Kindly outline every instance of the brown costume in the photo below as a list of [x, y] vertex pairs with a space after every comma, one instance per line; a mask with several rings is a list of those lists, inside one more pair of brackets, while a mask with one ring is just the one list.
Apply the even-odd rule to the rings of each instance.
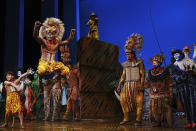
[[157, 126], [161, 125], [172, 126], [172, 112], [170, 104], [171, 104], [172, 100], [173, 93], [172, 90], [172, 82], [170, 78], [168, 69], [164, 69], [163, 67], [160, 67], [163, 58], [161, 58], [161, 55], [155, 55], [153, 59], [154, 63], [153, 61], [154, 65], [156, 60], [157, 63], [160, 63], [158, 65], [153, 67], [154, 68], [150, 70], [148, 74], [149, 77], [147, 82], [145, 83], [144, 87], [146, 88], [150, 87], [150, 103], [149, 114], [149, 118], [151, 122], [152, 126]]
[[80, 119], [79, 115], [78, 102], [79, 95], [79, 91], [81, 87], [81, 80], [79, 70], [77, 68], [73, 68], [73, 70], [72, 68], [67, 76], [66, 75], [68, 87], [67, 90], [68, 99], [67, 104], [67, 108], [64, 118], [64, 120], [68, 120], [68, 119], [70, 112], [71, 108], [72, 108], [74, 115], [74, 120], [78, 120]]

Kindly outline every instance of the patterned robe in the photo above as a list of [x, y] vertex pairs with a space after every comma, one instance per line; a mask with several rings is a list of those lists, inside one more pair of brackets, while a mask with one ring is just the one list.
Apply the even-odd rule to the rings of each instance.
[[136, 121], [141, 121], [142, 116], [143, 100], [143, 91], [140, 91], [144, 89], [143, 88], [141, 83], [143, 83], [144, 79], [144, 75], [145, 71], [143, 62], [141, 61], [143, 60], [139, 60], [136, 62], [128, 62], [123, 63], [124, 68], [123, 73], [120, 80], [120, 84], [123, 83], [124, 83], [124, 85], [121, 91], [120, 96], [120, 101], [124, 116], [123, 122], [124, 121], [130, 121], [131, 119], [129, 115], [130, 112], [136, 111], [136, 116], [137, 114]]
[[171, 106], [173, 94], [172, 89], [172, 83], [171, 78], [170, 78], [168, 69], [165, 69], [161, 67], [159, 67], [156, 69], [156, 73], [155, 73], [151, 70], [150, 69], [148, 74], [149, 78], [145, 84], [145, 88], [151, 87], [150, 88], [150, 101], [149, 114], [149, 118], [151, 122], [151, 123], [155, 122], [159, 125], [160, 124], [166, 124], [171, 127], [173, 123], [172, 117], [172, 113]]

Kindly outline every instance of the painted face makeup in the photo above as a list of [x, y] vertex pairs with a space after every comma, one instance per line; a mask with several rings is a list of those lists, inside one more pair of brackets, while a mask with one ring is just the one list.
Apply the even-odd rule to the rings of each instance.
[[152, 63], [153, 61], [153, 67], [157, 67], [159, 64], [157, 60], [153, 60]]
[[174, 59], [177, 61], [179, 61], [181, 56], [180, 53], [175, 53], [174, 55]]
[[22, 74], [23, 73], [19, 70], [17, 73], [17, 75], [19, 78]]

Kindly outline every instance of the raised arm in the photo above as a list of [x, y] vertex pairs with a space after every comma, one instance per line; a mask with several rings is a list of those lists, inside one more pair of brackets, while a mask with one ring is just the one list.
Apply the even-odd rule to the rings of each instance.
[[19, 77], [19, 78], [14, 81], [14, 82], [17, 86], [21, 80], [25, 77], [29, 75], [34, 71], [30, 68], [31, 69], [26, 70], [28, 71], [26, 72]]
[[71, 29], [71, 31], [68, 39], [63, 41], [62, 41], [60, 45], [68, 45], [74, 38], [74, 34], [75, 36], [76, 29]]
[[41, 24], [41, 22], [40, 21], [36, 21], [34, 25], [33, 36], [39, 44], [45, 44], [45, 40], [40, 37], [39, 36], [39, 28]]

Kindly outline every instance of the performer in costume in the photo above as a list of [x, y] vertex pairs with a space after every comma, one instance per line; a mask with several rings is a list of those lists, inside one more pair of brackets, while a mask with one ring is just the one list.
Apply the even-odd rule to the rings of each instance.
[[[44, 120], [48, 120], [49, 119], [50, 107], [50, 103], [51, 93], [53, 97], [53, 105], [54, 103], [53, 112], [52, 121], [54, 120], [57, 113], [57, 106], [59, 102], [61, 94], [61, 90], [60, 77], [62, 75], [67, 75], [69, 71], [69, 68], [65, 66], [64, 65], [63, 63], [55, 61], [55, 56], [57, 49], [61, 46], [69, 44], [74, 37], [75, 31], [75, 29], [72, 29], [70, 35], [68, 39], [62, 42], [62, 38], [64, 33], [64, 26], [61, 20], [60, 20], [56, 18], [47, 18], [39, 30], [39, 26], [42, 24], [39, 21], [35, 22], [34, 30], [33, 34], [35, 38], [41, 45], [41, 51], [42, 53], [41, 58], [39, 62], [38, 69], [38, 73], [40, 77], [39, 86], [40, 84], [43, 76], [46, 75], [52, 75], [50, 77], [50, 78], [45, 81], [44, 88], [44, 104], [45, 116]], [[53, 75], [50, 74], [57, 73], [58, 76], [55, 76], [54, 80], [52, 80]]]
[[43, 94], [42, 91], [43, 93], [42, 87], [41, 89], [38, 85], [39, 79], [38, 74], [36, 71], [34, 74], [34, 79], [31, 84], [30, 87], [32, 90], [36, 98], [36, 101], [33, 107], [33, 112], [34, 118], [35, 120], [39, 120], [41, 119], [41, 115], [42, 109], [41, 109], [43, 104], [42, 99]]
[[188, 55], [187, 53], [191, 50], [186, 50], [185, 48], [184, 53], [180, 50], [173, 50], [172, 53], [173, 58], [174, 56], [175, 61], [173, 65], [171, 67], [171, 75], [174, 85], [174, 86], [176, 89], [177, 95], [180, 99], [180, 101], [182, 105], [185, 112], [185, 114], [187, 118], [187, 124], [185, 124], [185, 128], [195, 128], [196, 126], [196, 98], [195, 94], [196, 90], [196, 78], [193, 66], [196, 64], [192, 61], [187, 59], [189, 57], [187, 56], [186, 56], [185, 60], [183, 55]]
[[[30, 69], [28, 69], [26, 73], [22, 74], [19, 78], [14, 81], [14, 76], [12, 72], [7, 72], [6, 75], [6, 81], [4, 82], [6, 90], [6, 106], [5, 123], [0, 127], [6, 127], [8, 126], [8, 122], [10, 114], [15, 115], [17, 112], [20, 120], [20, 121], [21, 128], [24, 128], [23, 121], [23, 115], [21, 111], [21, 103], [20, 98], [18, 92], [20, 89], [20, 88], [19, 84], [21, 79], [32, 73], [32, 70]], [[12, 127], [14, 126], [14, 122], [13, 121]]]
[[[23, 107], [23, 110], [25, 110], [25, 116], [26, 114], [25, 119], [29, 118], [28, 117], [29, 115], [31, 118], [32, 121], [34, 118], [32, 111], [32, 108], [36, 101], [36, 99], [32, 90], [30, 87], [31, 83], [31, 80], [28, 78], [26, 78], [24, 82], [25, 86], [25, 92], [24, 90], [25, 99], [25, 103]], [[32, 99], [33, 97], [33, 101], [32, 103]]]
[[67, 101], [67, 107], [66, 112], [64, 118], [64, 120], [68, 120], [69, 118], [70, 113], [71, 109], [72, 109], [74, 116], [73, 116], [75, 121], [81, 120], [80, 119], [80, 113], [78, 108], [79, 96], [79, 92], [81, 89], [81, 83], [82, 85], [81, 80], [80, 73], [78, 69], [79, 68], [68, 66], [70, 67], [70, 71], [68, 75], [66, 76], [67, 84], [68, 84], [67, 93], [68, 98]]
[[[24, 85], [24, 79], [26, 78], [21, 79], [21, 81], [19, 83], [21, 91], [20, 89], [19, 94], [21, 102], [21, 106], [23, 107], [25, 103], [25, 97], [24, 90], [25, 92]], [[17, 70], [17, 76], [18, 78], [22, 75], [23, 71], [23, 70], [24, 69], [20, 68], [15, 69]], [[22, 109], [23, 114], [24, 112], [24, 110]]]
[[89, 17], [89, 22], [88, 20], [87, 26], [91, 27], [90, 28], [88, 35], [89, 38], [91, 38], [99, 40], [98, 27], [98, 19], [95, 13], [93, 12]]
[[161, 67], [164, 57], [161, 55], [158, 54], [154, 56], [152, 60], [153, 67], [148, 73], [148, 79], [144, 86], [146, 88], [150, 87], [150, 98], [149, 117], [151, 124], [151, 126], [167, 126], [172, 127], [173, 122], [172, 117], [172, 111], [171, 107], [173, 95], [172, 86], [172, 80], [171, 80], [168, 68]]
[[63, 78], [62, 76], [61, 81], [62, 94], [61, 99], [61, 112], [65, 113], [64, 112], [66, 111], [67, 105], [67, 89], [66, 78]]
[[[141, 125], [142, 114], [143, 102], [144, 78], [145, 80], [145, 68], [143, 62], [141, 58], [137, 59], [136, 60], [136, 56], [134, 49], [138, 52], [142, 47], [143, 43], [143, 39], [141, 35], [139, 34], [133, 34], [126, 42], [125, 46], [125, 50], [127, 57], [128, 61], [127, 61], [122, 64], [124, 68], [123, 71], [123, 73], [120, 80], [119, 85], [117, 89], [120, 93], [121, 90], [120, 96], [120, 101], [124, 116], [123, 121], [119, 124], [126, 124], [131, 121], [130, 115], [129, 117], [130, 112], [136, 111], [136, 120], [135, 124], [136, 126]], [[123, 88], [121, 89], [121, 85], [124, 84]]]
[[[36, 22], [35, 23], [33, 35], [38, 42], [39, 43], [41, 44], [41, 51], [42, 53], [41, 58], [39, 62], [38, 71], [39, 75], [43, 75], [50, 74], [57, 71], [60, 71], [61, 75], [65, 75], [69, 72], [69, 68], [63, 65], [63, 63], [55, 61], [55, 55], [59, 46], [64, 45], [66, 45], [71, 42], [71, 41], [74, 37], [75, 31], [75, 29], [72, 29], [69, 37], [68, 40], [62, 41], [62, 39], [64, 32], [64, 25], [61, 20], [60, 20], [56, 18], [47, 18], [41, 27], [40, 26], [41, 24], [42, 23], [38, 21]], [[39, 26], [40, 27], [40, 31], [39, 28]]]

